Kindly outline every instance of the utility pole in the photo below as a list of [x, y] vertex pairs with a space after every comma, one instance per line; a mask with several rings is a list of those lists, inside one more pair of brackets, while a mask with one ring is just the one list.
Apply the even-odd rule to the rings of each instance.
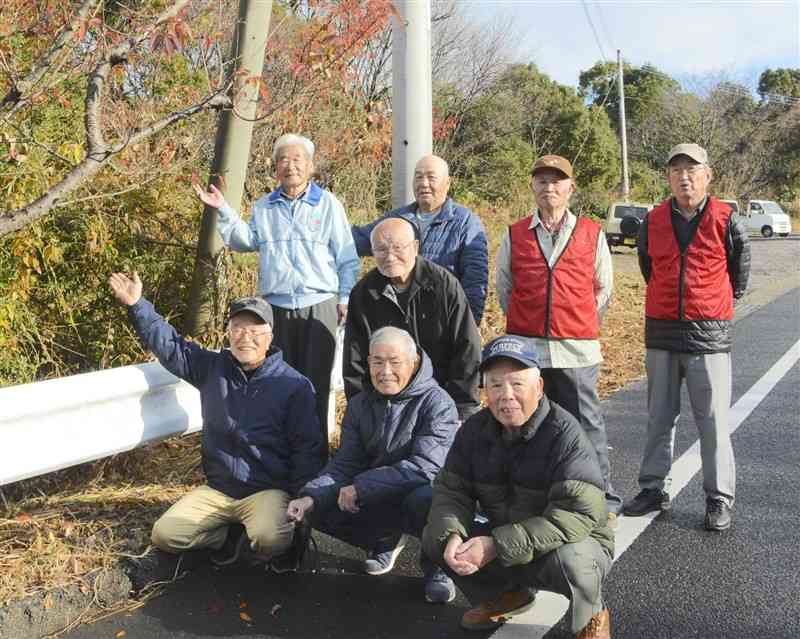
[[431, 76], [431, 13], [429, 0], [399, 0], [394, 3], [401, 17], [402, 23], [392, 16], [392, 112], [393, 129], [392, 142], [392, 207], [398, 207], [413, 201], [413, 173], [416, 162], [422, 157], [432, 152], [432, 99]]
[[622, 195], [624, 200], [627, 201], [629, 197], [629, 177], [628, 168], [627, 145], [625, 107], [623, 72], [623, 66], [620, 49], [617, 50], [618, 73], [619, 113], [619, 122], [621, 142], [622, 170]]
[[[210, 179], [223, 193], [227, 202], [237, 209], [241, 206], [259, 92], [257, 83], [247, 83], [238, 89], [235, 98], [235, 109], [227, 109], [220, 114]], [[214, 303], [220, 301], [219, 293], [224, 287], [225, 272], [219, 264], [223, 246], [217, 230], [217, 209], [206, 206], [203, 213], [193, 276], [184, 323], [184, 333], [194, 336], [205, 334], [215, 314]], [[233, 73], [245, 72], [244, 77], [261, 77], [272, 9], [272, 0], [240, 0], [230, 57], [237, 61]]]

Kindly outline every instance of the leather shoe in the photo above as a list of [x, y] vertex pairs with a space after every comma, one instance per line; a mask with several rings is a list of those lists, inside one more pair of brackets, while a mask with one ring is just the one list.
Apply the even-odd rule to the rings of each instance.
[[655, 488], [646, 488], [641, 490], [639, 494], [631, 500], [624, 504], [622, 510], [623, 514], [631, 517], [642, 516], [648, 513], [658, 511], [666, 511], [671, 508], [670, 497], [668, 493], [662, 490]]
[[478, 606], [465, 612], [461, 621], [461, 627], [466, 630], [484, 630], [495, 629], [513, 617], [530, 609], [535, 604], [535, 594], [528, 589], [503, 592], [499, 597], [482, 603]]
[[600, 612], [595, 614], [590, 620], [588, 624], [576, 635], [576, 639], [611, 639], [610, 622], [609, 609], [605, 609]]

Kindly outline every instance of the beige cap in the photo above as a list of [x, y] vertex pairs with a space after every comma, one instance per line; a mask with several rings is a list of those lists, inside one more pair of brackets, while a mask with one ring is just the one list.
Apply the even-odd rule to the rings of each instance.
[[573, 169], [571, 163], [566, 159], [557, 155], [545, 155], [536, 160], [533, 166], [532, 175], [535, 175], [539, 170], [548, 169], [554, 169], [559, 171], [566, 175], [569, 178], [573, 178]]
[[669, 164], [676, 156], [683, 155], [687, 156], [696, 162], [707, 165], [708, 163], [708, 158], [706, 150], [697, 144], [691, 143], [682, 143], [673, 147], [668, 154], [667, 164]]

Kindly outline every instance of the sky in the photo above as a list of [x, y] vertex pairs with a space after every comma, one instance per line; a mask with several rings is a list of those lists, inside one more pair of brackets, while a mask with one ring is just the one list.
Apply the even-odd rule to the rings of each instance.
[[534, 62], [539, 69], [561, 84], [577, 87], [579, 74], [601, 59], [616, 60], [616, 50], [620, 49], [624, 60], [637, 67], [649, 62], [678, 80], [689, 90], [710, 77], [725, 78], [755, 89], [760, 73], [767, 68], [789, 67], [800, 68], [800, 0], [784, 0], [695, 2], [683, 0], [662, 1], [564, 0], [559, 2], [532, 0], [460, 0], [466, 15], [483, 24], [511, 14], [517, 32], [512, 50], [516, 62]]

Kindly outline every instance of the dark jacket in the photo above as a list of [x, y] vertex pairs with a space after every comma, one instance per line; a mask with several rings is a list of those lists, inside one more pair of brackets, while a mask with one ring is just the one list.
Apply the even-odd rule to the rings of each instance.
[[[460, 281], [466, 295], [476, 324], [480, 324], [485, 305], [488, 282], [488, 245], [485, 230], [479, 217], [469, 209], [447, 198], [440, 212], [430, 226], [426, 235], [420, 246], [420, 255], [447, 269]], [[416, 225], [415, 218], [418, 206], [416, 202], [391, 211], [369, 224], [362, 226], [352, 226], [353, 236], [359, 256], [372, 255], [370, 240], [370, 234], [375, 225], [388, 217], [402, 217]]]
[[472, 416], [460, 429], [442, 470], [434, 482], [432, 503], [423, 537], [425, 552], [431, 557], [440, 557], [451, 534], [455, 533], [466, 539], [472, 526], [477, 500], [488, 518], [500, 562], [505, 566], [526, 564], [565, 544], [579, 542], [590, 536], [595, 538], [611, 557], [614, 551], [614, 535], [608, 526], [603, 478], [595, 452], [579, 424], [572, 415], [543, 396], [537, 409], [521, 430], [521, 437], [512, 443], [504, 441], [502, 427], [487, 408]]
[[419, 486], [430, 483], [443, 465], [459, 424], [457, 412], [453, 401], [434, 379], [429, 358], [423, 353], [420, 367], [404, 390], [390, 398], [371, 390], [359, 393], [349, 401], [342, 425], [341, 446], [319, 477], [306, 484], [300, 494], [312, 496], [316, 507], [326, 510], [336, 507], [339, 489], [350, 484], [355, 485], [360, 505], [397, 503]]
[[351, 400], [358, 392], [371, 387], [367, 362], [370, 335], [378, 329], [387, 326], [394, 326], [408, 331], [422, 350], [430, 357], [433, 367], [433, 376], [455, 402], [461, 419], [465, 419], [479, 408], [478, 393], [478, 365], [480, 357], [480, 337], [463, 291], [457, 280], [445, 269], [419, 256], [416, 261], [408, 294], [407, 313], [400, 308], [389, 279], [374, 269], [362, 278], [351, 291], [346, 322], [343, 358], [343, 374], [346, 396]]
[[144, 346], [155, 354], [164, 368], [199, 389], [203, 422], [202, 435], [202, 462], [209, 486], [235, 499], [241, 499], [264, 489], [279, 489], [293, 494], [318, 472], [322, 464], [323, 443], [316, 413], [313, 387], [309, 380], [285, 363], [280, 350], [271, 347], [263, 364], [248, 376], [228, 350], [211, 351], [181, 337], [170, 324], [156, 312], [150, 302], [143, 298], [129, 308], [129, 317]]
[[[723, 319], [684, 320], [660, 319], [645, 317], [645, 344], [647, 348], [695, 354], [707, 353], [730, 352], [732, 343], [730, 331], [731, 321]], [[746, 227], [735, 214], [730, 216], [724, 235], [724, 247], [728, 272], [735, 300], [741, 298], [746, 292], [750, 270], [750, 250]], [[648, 214], [641, 225], [637, 242], [640, 269], [646, 282], [649, 281], [653, 266], [649, 251]], [[703, 208], [693, 220], [688, 239], [689, 245], [694, 239], [700, 220], [714, 198], [708, 197]], [[677, 243], [681, 245], [679, 236], [674, 227], [676, 214], [673, 201], [667, 200], [661, 206], [668, 205], [672, 207], [673, 227]], [[682, 258], [685, 258], [688, 243], [682, 250]]]

